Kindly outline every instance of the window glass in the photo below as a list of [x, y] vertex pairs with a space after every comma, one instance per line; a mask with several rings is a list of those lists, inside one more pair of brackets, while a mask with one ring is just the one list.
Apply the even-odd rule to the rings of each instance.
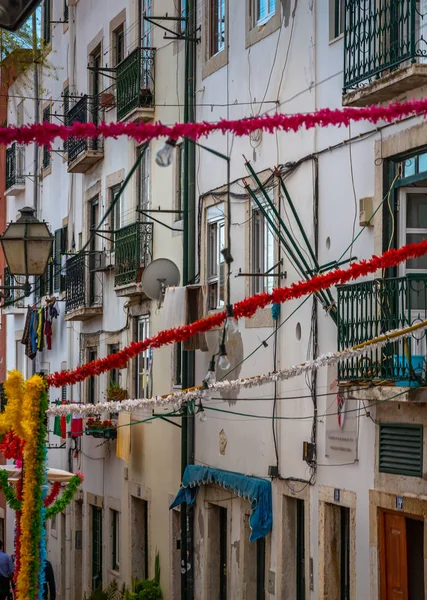
[[427, 194], [414, 194], [408, 193], [407, 196], [406, 210], [407, 216], [407, 228], [415, 228], [419, 229], [423, 228], [427, 228]]
[[[424, 256], [408, 260], [406, 264], [408, 270], [412, 270], [417, 269], [415, 270], [420, 270], [427, 271], [427, 255]], [[426, 239], [427, 239], [427, 232], [425, 233], [407, 233], [406, 238], [406, 243], [409, 244], [418, 243]]]

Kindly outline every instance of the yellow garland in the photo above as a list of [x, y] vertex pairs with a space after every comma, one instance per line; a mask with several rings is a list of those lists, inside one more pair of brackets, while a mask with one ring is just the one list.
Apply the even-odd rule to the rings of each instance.
[[31, 525], [35, 515], [35, 500], [33, 492], [37, 484], [36, 478], [37, 466], [38, 430], [40, 415], [40, 396], [46, 385], [40, 376], [34, 376], [25, 383], [24, 401], [22, 407], [22, 426], [27, 442], [25, 446], [24, 461], [23, 496], [21, 520], [21, 555], [22, 559], [21, 566], [17, 581], [17, 596], [23, 600], [30, 597], [31, 582], [30, 577], [32, 563], [37, 557], [32, 556], [32, 540]]
[[12, 429], [18, 437], [27, 441], [29, 437], [28, 430], [22, 418], [22, 409], [24, 405], [24, 396], [23, 375], [18, 371], [10, 371], [4, 385], [5, 393], [8, 401], [6, 407], [5, 412], [0, 415], [0, 434], [6, 433]]

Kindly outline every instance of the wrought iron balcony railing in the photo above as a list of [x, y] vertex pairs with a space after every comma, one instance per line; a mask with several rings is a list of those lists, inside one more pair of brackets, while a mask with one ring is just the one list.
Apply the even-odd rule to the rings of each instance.
[[65, 282], [66, 300], [65, 311], [67, 315], [75, 310], [93, 307], [102, 305], [102, 289], [99, 284], [101, 275], [92, 271], [91, 268], [94, 262], [93, 257], [93, 253], [87, 253], [83, 252], [68, 258], [66, 262], [66, 275]]
[[14, 143], [6, 150], [6, 190], [7, 190], [16, 185], [25, 185], [25, 179], [24, 175], [25, 165], [25, 146]]
[[421, 0], [345, 0], [344, 31], [344, 89], [348, 90], [362, 86], [385, 71], [389, 72], [398, 68], [402, 63], [421, 62], [427, 62], [427, 36], [425, 32], [425, 27], [427, 23], [427, 12], [420, 8]]
[[135, 109], [140, 108], [152, 108], [155, 102], [154, 75], [154, 65], [155, 49], [151, 48], [137, 48], [124, 59], [116, 68], [117, 104], [117, 119], [120, 120], [124, 118]]
[[[103, 120], [103, 110], [99, 103], [99, 96], [93, 97], [85, 95], [69, 110], [67, 117], [67, 124], [71, 125], [76, 122], [83, 123], [93, 123], [96, 125]], [[99, 151], [103, 151], [103, 137], [98, 137], [91, 139], [83, 139], [70, 137], [67, 143], [68, 157], [68, 165], [76, 160], [80, 155], [89, 150]]]
[[[388, 331], [403, 328], [427, 318], [427, 275], [411, 274], [404, 277], [387, 279], [377, 279], [355, 284], [338, 286], [338, 350], [353, 346], [374, 338]], [[426, 333], [422, 332], [406, 339], [392, 342], [382, 349], [367, 352], [363, 356], [339, 362], [338, 377], [339, 381], [366, 380], [393, 381], [403, 385], [426, 381]]]
[[115, 286], [118, 287], [140, 282], [143, 269], [148, 265], [152, 258], [153, 248], [153, 223], [140, 223], [138, 222], [122, 228], [115, 233], [115, 263], [116, 267], [115, 282]]

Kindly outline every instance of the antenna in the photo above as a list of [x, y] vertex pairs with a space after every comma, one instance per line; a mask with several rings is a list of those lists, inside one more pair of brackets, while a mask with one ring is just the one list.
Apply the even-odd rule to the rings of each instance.
[[160, 308], [165, 294], [166, 288], [178, 286], [180, 282], [180, 273], [178, 267], [173, 261], [163, 258], [153, 260], [143, 272], [141, 282], [142, 288], [145, 294], [152, 300], [157, 300]]

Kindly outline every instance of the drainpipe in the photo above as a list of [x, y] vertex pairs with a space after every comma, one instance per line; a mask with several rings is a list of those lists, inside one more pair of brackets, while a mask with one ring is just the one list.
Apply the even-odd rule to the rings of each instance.
[[[188, 285], [195, 277], [195, 209], [196, 205], [195, 186], [195, 145], [185, 137], [184, 142], [184, 169], [185, 177], [183, 195], [183, 230], [183, 284]], [[187, 0], [187, 21], [185, 45], [185, 67], [184, 122], [194, 122], [194, 106], [196, 66], [196, 43], [192, 40], [196, 35], [196, 0]], [[181, 507], [181, 557], [182, 561], [181, 594], [182, 600], [192, 600], [194, 593], [194, 542], [193, 538], [194, 508], [183, 503]], [[190, 414], [186, 406], [183, 410], [181, 447], [181, 466], [183, 474], [187, 465], [194, 463], [194, 415]], [[184, 351], [182, 363], [182, 387], [185, 389], [194, 385], [195, 351]]]
[[[34, 11], [32, 17], [32, 38], [33, 44], [34, 78], [34, 122], [39, 124], [40, 118], [39, 93], [39, 75], [38, 56], [39, 48], [38, 50], [37, 29], [37, 18], [36, 11]], [[35, 175], [34, 179], [33, 200], [36, 218], [38, 215], [39, 185], [40, 184], [39, 173], [39, 149], [36, 143], [34, 145], [34, 171]]]

